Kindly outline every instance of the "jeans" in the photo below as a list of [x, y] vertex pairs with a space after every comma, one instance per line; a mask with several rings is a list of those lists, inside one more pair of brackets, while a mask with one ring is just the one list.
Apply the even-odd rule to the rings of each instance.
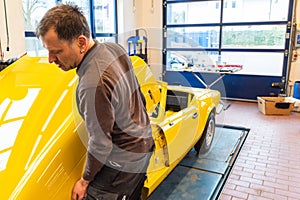
[[141, 200], [141, 194], [145, 179], [146, 179], [146, 173], [130, 173], [121, 171], [105, 166], [101, 170], [96, 176], [94, 180], [89, 184], [87, 191], [87, 195], [85, 200]]

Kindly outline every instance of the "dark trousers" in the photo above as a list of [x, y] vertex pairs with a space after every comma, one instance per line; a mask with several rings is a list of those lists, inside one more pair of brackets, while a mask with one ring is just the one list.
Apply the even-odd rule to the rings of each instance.
[[146, 173], [130, 173], [121, 171], [105, 166], [104, 166], [98, 174], [97, 174], [95, 178], [90, 184], [87, 191], [87, 195], [85, 200], [141, 200], [141, 194], [145, 179], [146, 179]]

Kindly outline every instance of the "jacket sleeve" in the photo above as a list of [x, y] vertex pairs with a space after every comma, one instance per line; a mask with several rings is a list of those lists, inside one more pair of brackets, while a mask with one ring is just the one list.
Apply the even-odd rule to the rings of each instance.
[[114, 109], [111, 103], [111, 95], [109, 90], [107, 86], [100, 81], [100, 82], [96, 88], [89, 88], [84, 90], [83, 94], [80, 95], [80, 102], [79, 106], [85, 122], [89, 134], [88, 149], [85, 170], [83, 176], [84, 179], [89, 181], [93, 180], [96, 174], [101, 170], [113, 148], [111, 132], [114, 124]]

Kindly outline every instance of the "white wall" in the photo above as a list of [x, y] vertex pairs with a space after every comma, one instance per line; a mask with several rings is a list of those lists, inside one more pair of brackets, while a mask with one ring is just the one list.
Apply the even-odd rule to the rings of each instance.
[[140, 35], [148, 37], [148, 47], [147, 45], [148, 53], [148, 64], [153, 72], [154, 76], [158, 79], [162, 79], [162, 14], [162, 0], [118, 0], [118, 16], [119, 42], [122, 43], [126, 48], [127, 46], [126, 41], [128, 37], [136, 35], [135, 30], [140, 28]]
[[118, 23], [118, 29], [119, 33], [125, 33], [135, 29], [137, 25], [136, 24], [136, 17], [137, 19], [136, 13], [134, 10], [132, 0], [119, 0], [117, 1]]
[[138, 15], [138, 26], [143, 28], [146, 29], [148, 37], [148, 57], [149, 61], [148, 63], [155, 76], [158, 80], [162, 78], [162, 21], [162, 0], [148, 0], [146, 1], [139, 1], [139, 6]]
[[[0, 36], [2, 48], [2, 50], [4, 53], [4, 60], [24, 54], [26, 52], [25, 43], [24, 26], [24, 22], [22, 14], [22, 0], [5, 0], [6, 2], [7, 14], [8, 30], [9, 36], [9, 43], [7, 40], [7, 35], [5, 23], [4, 6], [4, 0], [0, 2]], [[7, 45], [9, 45], [9, 51], [7, 51]]]

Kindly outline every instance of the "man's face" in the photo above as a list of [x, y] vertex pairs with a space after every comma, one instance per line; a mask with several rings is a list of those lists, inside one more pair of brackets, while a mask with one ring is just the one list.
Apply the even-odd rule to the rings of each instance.
[[68, 41], [63, 40], [59, 40], [56, 32], [52, 29], [50, 29], [45, 35], [41, 37], [42, 43], [43, 41], [43, 45], [48, 51], [48, 60], [51, 64], [52, 63], [54, 62], [59, 68], [65, 71], [67, 71], [76, 67], [77, 67], [83, 57], [80, 54], [80, 49], [76, 39], [71, 43]]

